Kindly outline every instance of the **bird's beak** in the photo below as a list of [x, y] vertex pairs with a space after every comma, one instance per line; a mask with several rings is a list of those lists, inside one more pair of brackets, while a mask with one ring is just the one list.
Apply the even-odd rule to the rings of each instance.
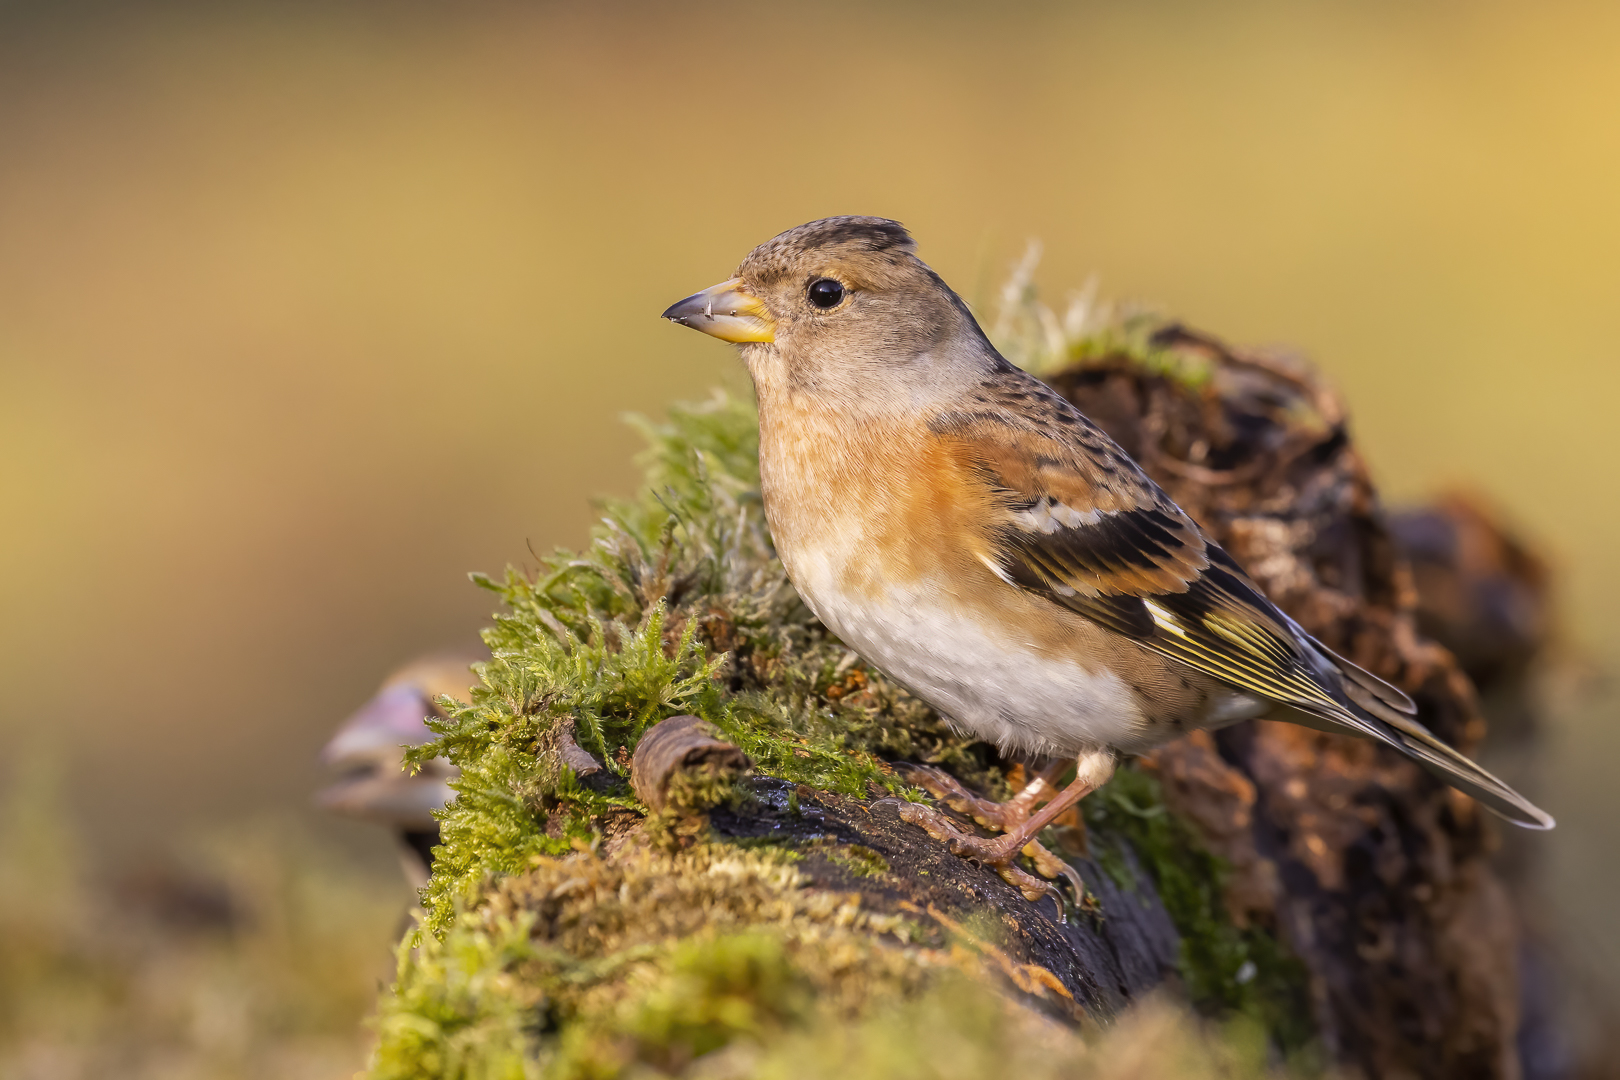
[[743, 289], [741, 278], [732, 278], [674, 304], [662, 314], [663, 318], [733, 343], [774, 342], [774, 323], [768, 311], [760, 300]]

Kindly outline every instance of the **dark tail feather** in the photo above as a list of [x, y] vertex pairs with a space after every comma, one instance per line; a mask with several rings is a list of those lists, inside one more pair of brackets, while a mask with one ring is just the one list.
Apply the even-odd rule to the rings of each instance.
[[1289, 719], [1324, 730], [1345, 731], [1392, 746], [1424, 767], [1444, 782], [1474, 798], [1493, 813], [1523, 827], [1541, 830], [1554, 828], [1554, 819], [1492, 774], [1444, 742], [1415, 719], [1416, 705], [1403, 692], [1308, 638], [1320, 656], [1319, 677], [1324, 688], [1334, 692], [1334, 704], [1294, 702], [1295, 714]]
[[1334, 714], [1324, 710], [1298, 710], [1284, 718], [1321, 730], [1353, 734], [1389, 745], [1411, 758], [1447, 784], [1469, 795], [1498, 816], [1523, 827], [1541, 830], [1554, 828], [1554, 819], [1486, 770], [1439, 739], [1414, 720], [1387, 709], [1367, 709], [1359, 716], [1359, 702]]
[[1449, 785], [1469, 795], [1495, 814], [1523, 827], [1541, 830], [1554, 828], [1554, 819], [1492, 774], [1438, 738], [1411, 715], [1417, 710], [1407, 695], [1346, 660], [1332, 656], [1343, 677], [1341, 685], [1348, 707], [1344, 715], [1319, 713], [1320, 718], [1364, 737], [1369, 737], [1400, 750]]
[[1407, 717], [1405, 724], [1393, 725], [1396, 746], [1445, 782], [1471, 796], [1496, 814], [1511, 822], [1527, 828], [1546, 830], [1555, 827], [1554, 819], [1502, 781]]
[[1383, 715], [1382, 709], [1409, 716], [1415, 716], [1418, 710], [1412, 699], [1398, 688], [1317, 643], [1313, 642], [1319, 650], [1327, 656], [1343, 677], [1343, 688], [1355, 702], [1377, 715]]

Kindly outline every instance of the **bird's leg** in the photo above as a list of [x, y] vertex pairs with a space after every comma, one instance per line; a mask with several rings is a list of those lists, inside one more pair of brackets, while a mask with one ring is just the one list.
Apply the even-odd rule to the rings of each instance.
[[942, 770], [927, 765], [911, 765], [906, 767], [906, 779], [918, 785], [951, 808], [970, 817], [981, 826], [999, 831], [1006, 831], [1022, 823], [1039, 803], [1057, 794], [1056, 782], [1069, 765], [1067, 761], [1059, 759], [1044, 768], [1012, 798], [1004, 802], [995, 802], [971, 792], [952, 776]]
[[991, 839], [967, 835], [936, 809], [919, 804], [903, 803], [898, 812], [903, 819], [922, 828], [949, 848], [956, 855], [975, 859], [997, 869], [1003, 878], [1020, 889], [1032, 901], [1044, 894], [1045, 884], [1015, 867], [1014, 861], [1020, 853], [1029, 853], [1040, 872], [1049, 877], [1072, 875], [1072, 869], [1062, 860], [1045, 849], [1036, 839], [1040, 831], [1085, 796], [1105, 783], [1114, 772], [1115, 758], [1111, 750], [1099, 749], [1079, 755], [1076, 779], [1048, 802], [1040, 811], [1016, 824], [999, 837]]
[[[907, 769], [907, 779], [922, 787], [952, 809], [969, 816], [980, 825], [997, 831], [1008, 832], [1022, 824], [1040, 803], [1058, 794], [1057, 782], [1069, 765], [1068, 760], [1058, 759], [1049, 763], [1012, 798], [1004, 802], [995, 802], [971, 792], [949, 774], [931, 766], [913, 765]], [[1079, 895], [1083, 887], [1071, 867], [1033, 838], [1024, 847], [1022, 853], [1030, 857], [1037, 870], [1047, 878], [1069, 877]], [[943, 840], [962, 833], [953, 820], [933, 809], [914, 804], [907, 812], [907, 820], [922, 827], [936, 839]], [[1004, 879], [1018, 887], [1032, 900], [1050, 889], [1044, 882], [1009, 864], [998, 869]]]

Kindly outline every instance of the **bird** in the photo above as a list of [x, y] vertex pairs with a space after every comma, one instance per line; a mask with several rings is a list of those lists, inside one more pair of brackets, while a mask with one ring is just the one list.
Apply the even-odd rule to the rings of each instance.
[[403, 752], [406, 747], [424, 744], [437, 736], [425, 723], [427, 717], [445, 717], [435, 700], [441, 696], [465, 699], [474, 680], [469, 666], [481, 657], [468, 649], [423, 655], [405, 664], [386, 677], [376, 694], [343, 722], [321, 753], [323, 763], [344, 775], [316, 796], [317, 803], [330, 811], [387, 825], [396, 833], [404, 875], [417, 889], [427, 885], [440, 832], [434, 812], [448, 804], [456, 794], [449, 784], [460, 772], [441, 757], [428, 761], [415, 774], [404, 771]]
[[1264, 716], [1374, 740], [1405, 755], [1509, 821], [1534, 829], [1552, 828], [1554, 819], [1421, 725], [1408, 695], [1327, 648], [1269, 601], [1255, 581], [1104, 432], [1066, 399], [1001, 356], [964, 302], [917, 254], [915, 242], [900, 222], [878, 217], [842, 215], [799, 225], [754, 248], [728, 279], [671, 305], [661, 317], [736, 345], [758, 398], [760, 491], [776, 552], [804, 603], [846, 646], [934, 708], [956, 729], [1048, 764], [1013, 798], [999, 805], [972, 795], [940, 773], [924, 774], [925, 786], [1003, 834], [993, 838], [967, 833], [933, 806], [903, 802], [900, 815], [946, 843], [953, 853], [989, 864], [1033, 900], [1045, 886], [1014, 863], [1025, 852], [1046, 879], [1064, 869], [1036, 840], [1042, 829], [1110, 778], [1118, 761], [1189, 733]]

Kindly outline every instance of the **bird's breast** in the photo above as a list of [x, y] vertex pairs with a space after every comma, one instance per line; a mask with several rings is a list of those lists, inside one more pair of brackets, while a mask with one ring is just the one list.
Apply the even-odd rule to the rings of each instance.
[[912, 587], [926, 581], [951, 589], [989, 574], [977, 553], [989, 553], [983, 530], [991, 513], [986, 494], [922, 424], [873, 419], [855, 420], [806, 407], [765, 408], [762, 403], [760, 466], [763, 498], [773, 538], [790, 575], [802, 590], [880, 591], [888, 587]]

